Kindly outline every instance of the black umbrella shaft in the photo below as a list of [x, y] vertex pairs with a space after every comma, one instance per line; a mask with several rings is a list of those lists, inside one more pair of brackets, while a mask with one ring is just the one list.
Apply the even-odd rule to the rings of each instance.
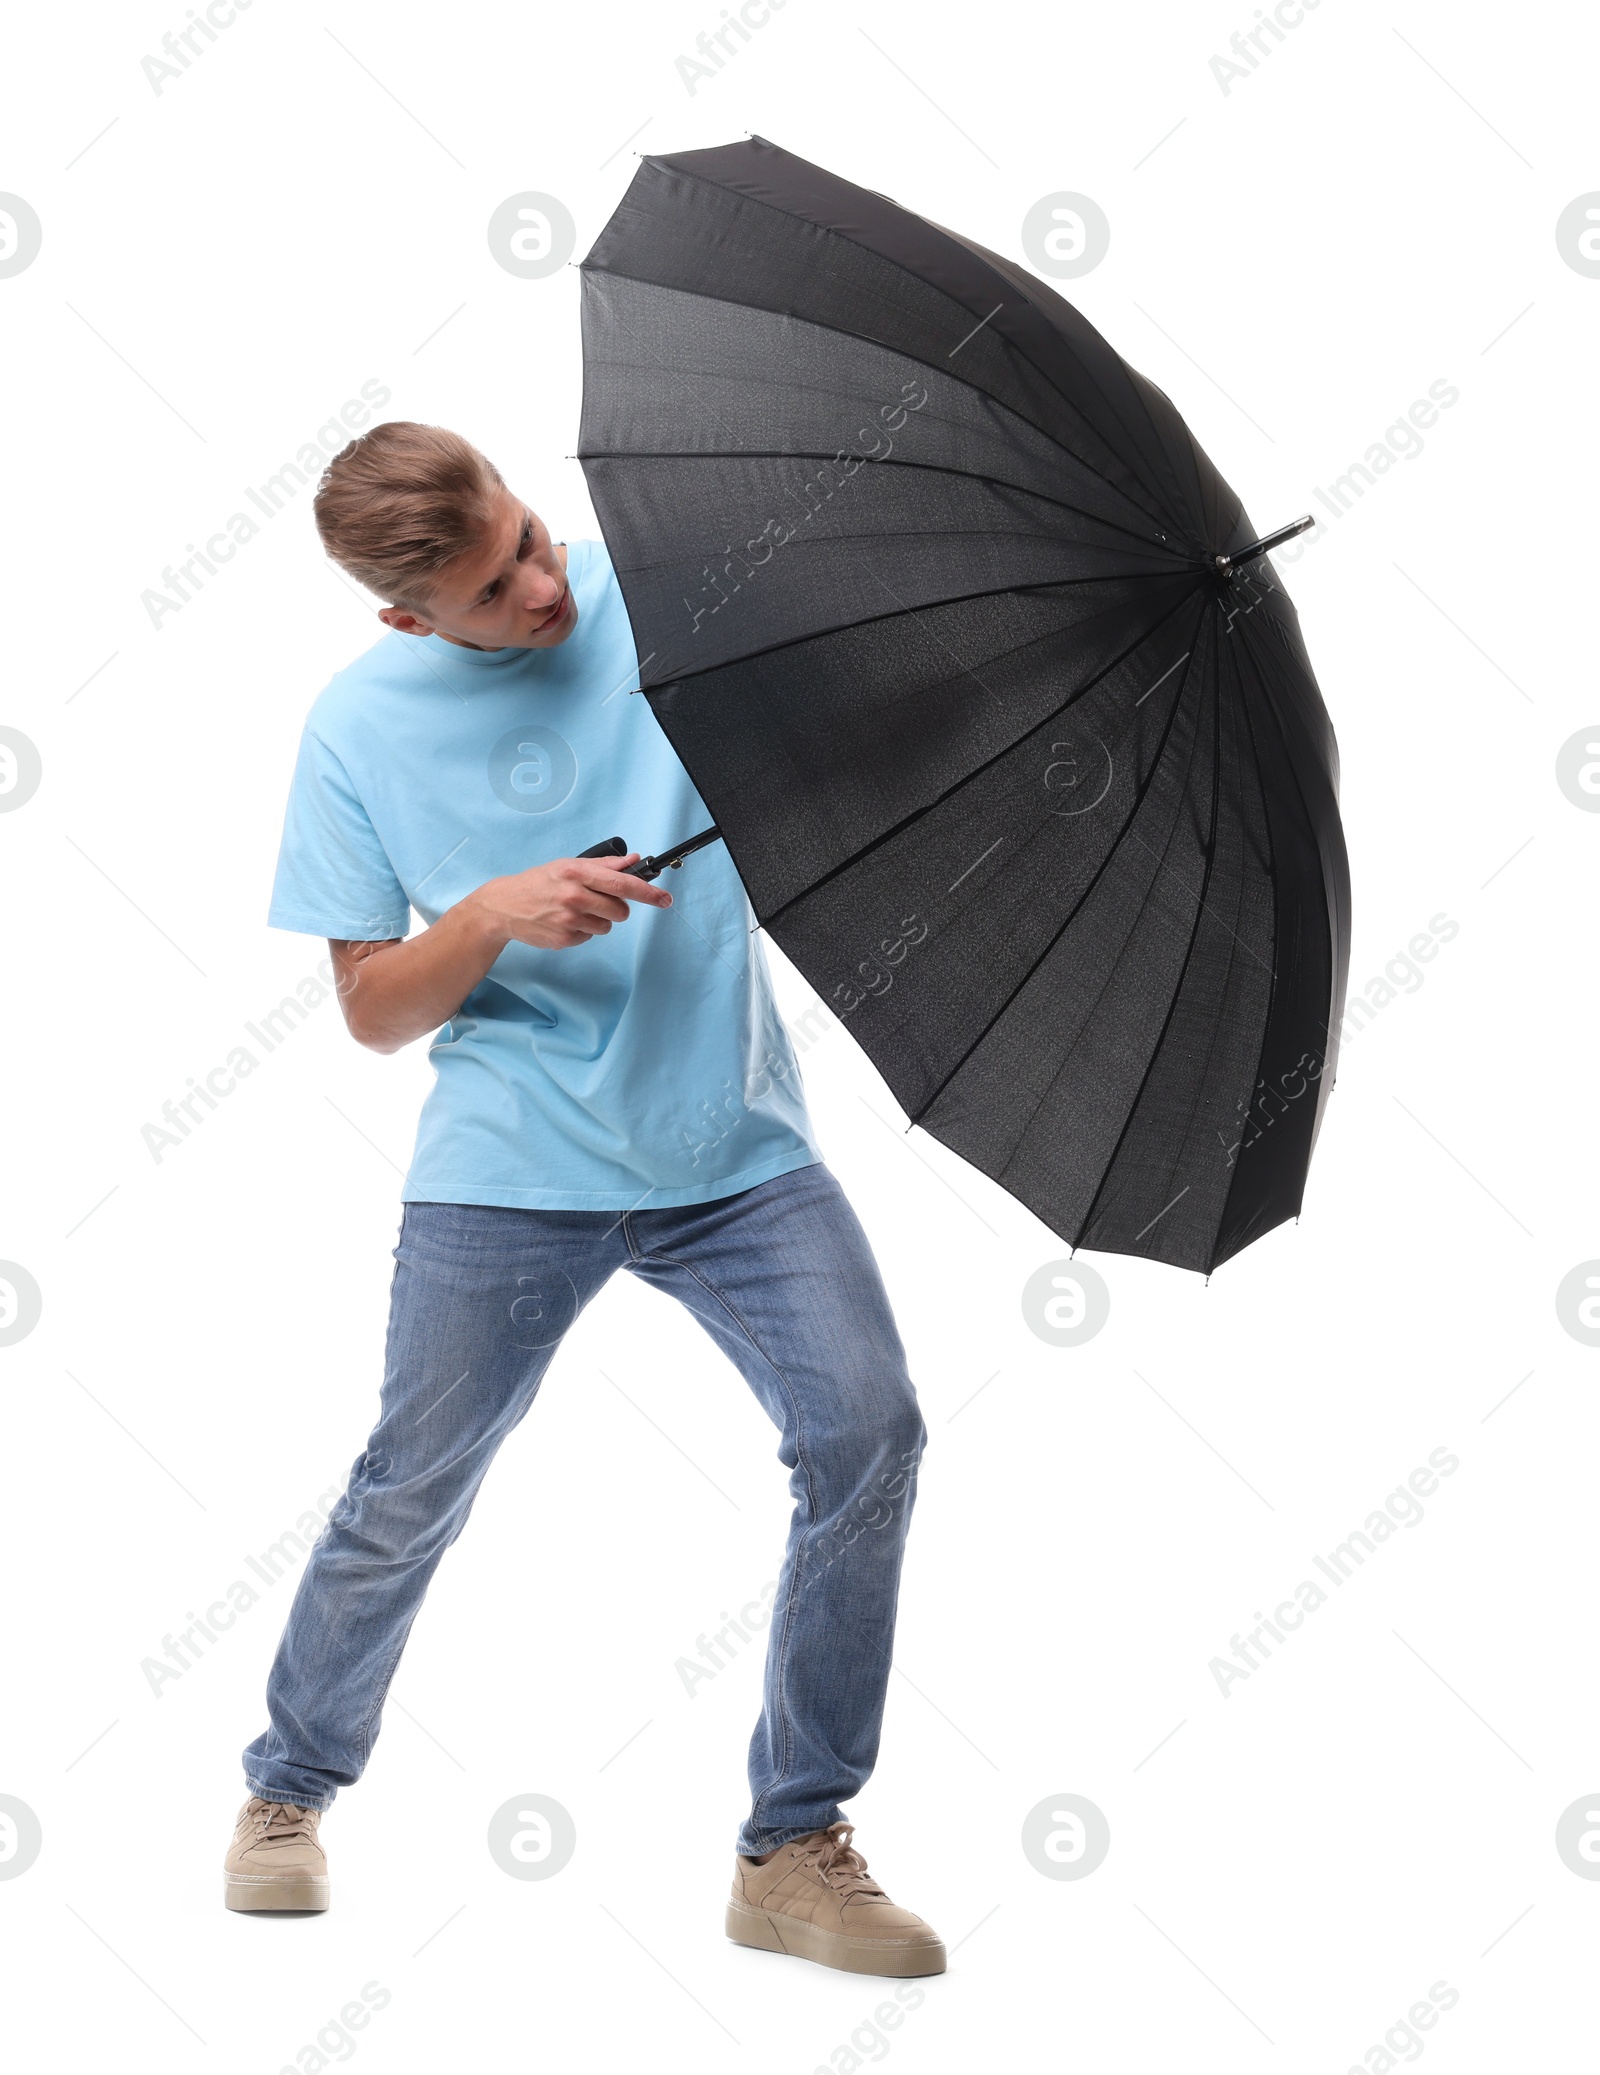
[[657, 855], [644, 858], [632, 867], [624, 868], [626, 874], [653, 881], [665, 869], [677, 867], [686, 856], [720, 839], [721, 831], [714, 825]]
[[1314, 516], [1307, 514], [1258, 540], [1233, 555], [1217, 555], [1214, 562], [1219, 571], [1227, 573], [1249, 563], [1290, 539], [1310, 529], [1316, 522]]
[[[633, 866], [622, 868], [625, 874], [653, 882], [665, 869], [678, 867], [685, 857], [719, 839], [721, 830], [714, 825], [659, 854], [642, 858]], [[612, 837], [578, 854], [587, 857], [626, 855], [628, 846], [621, 837]]]

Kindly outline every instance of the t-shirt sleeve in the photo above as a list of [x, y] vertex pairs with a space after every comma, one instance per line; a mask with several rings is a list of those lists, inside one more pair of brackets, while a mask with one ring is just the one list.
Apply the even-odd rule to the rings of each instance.
[[269, 926], [341, 940], [369, 941], [405, 937], [410, 921], [410, 904], [342, 761], [308, 727], [303, 734], [289, 797], [268, 918]]

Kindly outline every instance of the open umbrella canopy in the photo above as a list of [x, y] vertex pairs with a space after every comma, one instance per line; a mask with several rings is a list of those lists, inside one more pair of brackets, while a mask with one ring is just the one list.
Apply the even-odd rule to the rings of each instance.
[[1288, 601], [1241, 505], [1162, 393], [1125, 363], [1071, 305], [1019, 267], [757, 138], [722, 148], [646, 160], [582, 268], [586, 372], [580, 454], [636, 634], [643, 690], [725, 837], [760, 921], [862, 1045], [911, 1119], [1001, 1184], [1072, 1244], [1208, 1270], [1297, 1211], [1330, 1084], [1348, 962], [1349, 898], [1333, 734]]

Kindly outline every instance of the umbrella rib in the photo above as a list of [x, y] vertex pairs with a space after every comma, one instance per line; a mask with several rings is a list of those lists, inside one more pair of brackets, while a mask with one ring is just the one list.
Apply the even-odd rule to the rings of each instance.
[[[726, 660], [662, 679], [642, 688], [646, 696], [693, 683], [703, 677], [860, 627], [990, 598], [1067, 590], [1090, 584], [1154, 581], [1173, 584], [1184, 576], [1184, 571], [1149, 571], [1123, 577], [1088, 577], [1005, 584], [840, 622], [754, 648]], [[1185, 598], [1193, 595], [1193, 584], [1184, 593]], [[848, 536], [868, 540], [874, 536]]]
[[[1120, 370], [1150, 432], [1157, 450], [1165, 452], [1165, 444], [1151, 416], [1140, 385], [1157, 386], [1131, 366], [1075, 306], [1068, 304], [1068, 308]], [[1001, 326], [996, 330], [1018, 354], [1051, 388], [1121, 466], [1128, 465], [1073, 400], [1062, 390], [1052, 374], [1017, 341], [1009, 339]], [[1068, 350], [1072, 352], [1075, 372], [1091, 387], [1100, 402], [1124, 434], [1131, 434], [1128, 421], [1087, 360], [1069, 344]], [[1045, 285], [1035, 281], [1022, 270], [1018, 269], [1021, 280], [1013, 282], [1009, 273], [1001, 273], [1000, 278], [1019, 289], [1026, 304], [1034, 310], [1042, 322], [1049, 326], [1050, 320], [1042, 307], [1035, 302], [1030, 288]], [[993, 261], [978, 247], [956, 234], [944, 232], [967, 250], [982, 258], [985, 264], [993, 267]], [[902, 269], [914, 279], [921, 279], [908, 267]], [[1177, 483], [1174, 473], [1174, 482], [1182, 495], [1182, 485]], [[1175, 416], [1181, 417], [1173, 406]]]
[[[1068, 308], [1097, 345], [1104, 350], [1125, 382], [1132, 400], [1137, 407], [1150, 434], [1156, 452], [1166, 459], [1167, 449], [1160, 430], [1152, 418], [1143, 392], [1144, 388], [1157, 389], [1156, 385], [1127, 362], [1077, 307], [1067, 303]], [[1143, 451], [1139, 435], [1090, 362], [1071, 342], [1064, 341], [1072, 354], [1074, 371], [1093, 391], [1100, 404], [1116, 423], [1119, 432], [1132, 439], [1149, 476], [1149, 454]], [[1074, 401], [1062, 390], [1052, 374], [1020, 342], [1007, 338], [1007, 343], [1055, 392], [1086, 427], [1090, 434], [1125, 468], [1128, 464]], [[1016, 279], [1008, 272], [1001, 272], [1000, 278], [1017, 288], [1025, 302], [1047, 327], [1052, 320], [1034, 298], [1032, 289], [1043, 285], [1019, 268]], [[947, 233], [958, 243], [993, 267], [994, 263], [983, 250], [957, 234]], [[1183, 486], [1173, 469], [1173, 483], [1182, 502]], [[920, 278], [906, 268], [914, 280]], [[997, 327], [1002, 337], [1007, 337], [1003, 330]], [[1175, 416], [1182, 418], [1173, 406]]]
[[[1240, 652], [1249, 663], [1255, 674], [1256, 683], [1267, 708], [1272, 715], [1295, 788], [1296, 795], [1306, 826], [1315, 832], [1317, 822], [1310, 805], [1278, 711], [1278, 699], [1273, 687], [1268, 681], [1247, 639]], [[1334, 934], [1330, 921], [1330, 944]]]
[[[1167, 455], [1169, 450], [1153, 417], [1144, 390], [1148, 388], [1161, 396], [1173, 412], [1184, 437], [1189, 463], [1194, 472], [1194, 487], [1197, 493], [1195, 520], [1200, 527], [1204, 526], [1204, 486], [1194, 459], [1196, 444], [1187, 422], [1156, 383], [1129, 367], [1130, 385], [1134, 398], [1158, 450]], [[1174, 480], [1182, 500], [1184, 490], [1175, 464], [1173, 470]]]
[[[828, 332], [856, 343], [870, 345], [884, 352], [899, 355], [913, 364], [928, 369], [947, 380], [960, 382], [961, 386], [987, 398], [1004, 410], [1008, 411], [1031, 429], [1069, 453], [1074, 452], [1051, 433], [989, 390], [952, 374], [948, 367], [927, 359], [907, 347], [889, 346], [885, 342], [814, 317], [802, 316], [790, 310], [770, 311], [767, 306], [737, 301], [730, 297], [711, 295], [700, 289], [682, 289], [670, 284], [650, 280], [646, 277], [627, 273], [613, 267], [597, 266], [586, 260], [580, 267], [581, 272], [607, 275], [615, 279], [628, 281], [638, 286], [684, 295], [698, 301], [739, 310], [758, 308], [797, 324]], [[1087, 416], [1059, 385], [1053, 376], [997, 326], [997, 335], [1045, 382], [1064, 408], [1082, 428], [1129, 477], [1142, 491], [1146, 486], [1098, 430]], [[1084, 373], [1098, 398], [1123, 431], [1127, 430], [1126, 422], [1095, 376], [1088, 374], [1083, 364], [1074, 360], [1079, 372]], [[1089, 471], [1119, 495], [1124, 497], [1137, 508], [1143, 508], [1128, 491], [1103, 470], [1084, 457], [1075, 455]], [[899, 262], [879, 254], [887, 264], [925, 288], [933, 286]], [[1161, 511], [1150, 515], [1154, 518], [1164, 517], [1168, 525], [1179, 531], [1186, 530], [1184, 522], [1171, 516], [1163, 503]], [[1105, 349], [1115, 357], [1115, 350], [1096, 330], [1094, 336]], [[774, 212], [787, 221], [798, 221], [786, 211], [777, 208]], [[711, 182], [702, 182], [720, 193], [728, 193]], [[676, 372], [658, 359], [656, 363], [670, 373]], [[953, 302], [943, 290], [935, 288], [934, 292]], [[1152, 423], [1151, 430], [1160, 445], [1160, 439]], [[1038, 312], [1042, 321], [1046, 321], [1042, 312]], [[772, 205], [761, 204], [766, 207], [776, 207]], [[830, 235], [845, 235], [830, 232]]]
[[[1263, 966], [1268, 975], [1267, 1017], [1268, 1021], [1277, 986], [1276, 955], [1278, 930], [1277, 903], [1273, 901], [1272, 940], [1271, 958], [1263, 961], [1257, 952], [1253, 951], [1236, 929], [1232, 927], [1206, 897], [1210, 884], [1217, 837], [1222, 745], [1222, 672], [1218, 671], [1216, 698], [1217, 762], [1213, 776], [1213, 791], [1211, 853], [1200, 901], [1200, 909], [1212, 915], [1231, 939], [1234, 948], [1228, 952], [1229, 974], [1237, 964], [1237, 952], [1245, 952]], [[1237, 696], [1229, 699], [1229, 707], [1234, 713], [1236, 727], [1240, 718], [1244, 717], [1244, 689], [1241, 681], [1230, 688]], [[1199, 1098], [1198, 1093], [1191, 1102], [1181, 1133], [1174, 1136], [1186, 1140], [1198, 1112]], [[1205, 1066], [1208, 1075], [1216, 1048], [1217, 1030], [1214, 1024], [1207, 1044]], [[1235, 920], [1240, 919], [1243, 898], [1236, 898], [1234, 908]], [[1236, 755], [1242, 746], [1236, 733]], [[1255, 1074], [1259, 1074], [1260, 1053], [1259, 1048]], [[1196, 936], [1199, 928], [1200, 917], [1196, 915]], [[1249, 732], [1248, 721], [1245, 717], [1245, 732]], [[1240, 828], [1242, 837], [1244, 830], [1241, 816]], [[1208, 1262], [1207, 1273], [1214, 1264]], [[1171, 1177], [1176, 1180], [1176, 1169]], [[1225, 977], [1224, 992], [1228, 985]], [[1186, 958], [1185, 973], [1189, 962]], [[1251, 1086], [1255, 1086], [1253, 1074]], [[1272, 883], [1269, 869], [1268, 880]], [[1268, 1027], [1264, 1021], [1263, 1031]]]
[[[1109, 491], [1159, 527], [1161, 522], [1179, 532], [1187, 531], [1185, 521], [1171, 517], [1163, 507], [1160, 511], [1149, 511], [1129, 490], [1086, 457], [989, 390], [956, 377], [945, 367], [930, 361], [907, 348], [891, 347], [881, 341], [813, 317], [803, 317], [787, 311], [774, 312], [761, 305], [753, 305], [736, 301], [731, 298], [711, 296], [700, 290], [685, 290], [607, 269], [592, 269], [610, 277], [669, 294], [681, 294], [694, 301], [743, 312], [756, 307], [798, 325], [826, 332], [856, 345], [866, 345], [884, 353], [900, 357], [971, 394], [981, 398], [988, 405], [1014, 419], [1030, 432], [1068, 456]], [[1089, 433], [1124, 470], [1135, 488], [1142, 490], [1147, 486], [1126, 465], [1089, 422], [1078, 412], [1082, 424]], [[664, 375], [682, 380], [699, 401], [687, 371], [673, 366], [648, 347], [645, 351]], [[613, 309], [610, 313], [624, 332], [638, 343], [636, 335]], [[582, 461], [609, 457], [597, 454], [585, 454], [580, 447], [576, 458]], [[709, 402], [705, 407], [720, 426], [727, 424]], [[1145, 410], [1146, 421], [1159, 443], [1159, 435]], [[1076, 407], [1057, 389], [1057, 393], [1076, 413]], [[629, 451], [626, 459], [648, 458]], [[1127, 430], [1124, 421], [1113, 411], [1122, 429]], [[611, 361], [604, 364], [626, 366], [626, 362]], [[676, 454], [670, 458], [698, 458], [693, 456]], [[1203, 548], [1196, 542], [1196, 552], [1203, 553]], [[802, 392], [814, 385], [801, 385]], [[1102, 398], [1111, 409], [1109, 398]], [[601, 364], [596, 354], [594, 364]]]
[[[996, 1023], [1032, 978], [1061, 937], [1065, 930], [1080, 910], [1097, 883], [1109, 866], [1116, 845], [1113, 844], [1090, 886], [1074, 907], [1073, 914], [1068, 916], [1052, 940], [1051, 945], [1047, 947], [1021, 982], [985, 1031], [975, 1042], [969, 1051], [946, 1078], [946, 1084], [965, 1062], [965, 1058], [971, 1056], [971, 1052], [976, 1049], [978, 1045], [982, 1043]], [[1035, 1116], [1048, 1098], [1052, 1088], [1058, 1083], [1068, 1064], [1068, 1060], [1064, 1059], [1051, 1078], [1050, 1083], [1040, 1095], [1029, 1114], [1028, 1118], [1020, 1125], [1017, 1135], [1019, 1139], [1022, 1133], [1026, 1131]], [[1120, 845], [1123, 834], [1134, 834], [1131, 825], [1138, 806], [1142, 804], [1150, 786], [1154, 781], [1155, 772], [1159, 765], [1160, 755], [1152, 761], [1151, 774], [1140, 794], [1139, 801], [1134, 809], [1129, 815], [1123, 829], [1119, 834], [1117, 841]], [[1097, 1185], [1095, 1195], [1086, 1211], [1078, 1229], [1080, 1234], [1089, 1217], [1092, 1213], [1095, 1201], [1097, 1201], [1100, 1190], [1105, 1178], [1105, 1173], [1115, 1158], [1116, 1151], [1120, 1146], [1126, 1127], [1124, 1127], [1124, 1133], [1119, 1135], [1117, 1146], [1107, 1160], [1106, 1170], [1102, 1172], [1101, 1183]], [[1098, 1008], [1100, 1002], [1104, 997], [1106, 989], [1110, 984], [1116, 964], [1119, 963], [1127, 948], [1127, 940], [1124, 939], [1123, 945], [1119, 948], [1116, 959], [1112, 962], [1112, 966], [1107, 972], [1095, 1001], [1094, 1007]], [[1163, 733], [1162, 752], [1164, 752], [1166, 742], [1170, 735], [1171, 729], [1176, 716], [1177, 706], [1177, 699], [1175, 699], [1173, 709]], [[1188, 949], [1186, 949], [1184, 967], [1179, 976], [1178, 984], [1174, 991], [1174, 1002], [1177, 993], [1181, 988], [1183, 973], [1187, 969], [1188, 955]], [[1014, 1155], [1016, 1141], [1013, 1141], [1013, 1151], [1008, 1155], [1005, 1165], [1008, 1170]], [[1164, 853], [1156, 853], [1152, 851], [1152, 855], [1156, 855], [1158, 860], [1158, 866], [1164, 862]], [[1193, 765], [1194, 748], [1192, 744], [1190, 756], [1190, 769]], [[1140, 841], [1142, 846], [1147, 849], [1151, 847], [1147, 844], [1143, 844], [1142, 840], [1135, 835], [1135, 840]], [[1144, 1083], [1144, 1078], [1148, 1078], [1148, 1066], [1146, 1074], [1141, 1080], [1141, 1093]], [[1158, 1037], [1156, 1046], [1158, 1050], [1162, 1039]], [[1076, 1245], [1079, 1241], [1075, 1237], [1072, 1243]], [[1170, 1020], [1171, 1009], [1169, 1005], [1168, 1015]], [[1169, 1203], [1165, 1208], [1170, 1209], [1173, 1205]], [[1198, 628], [1197, 630], [1196, 646], [1198, 646]], [[1147, 897], [1154, 899], [1153, 892]], [[1138, 1099], [1137, 1094], [1134, 1099], [1135, 1104]], [[1192, 949], [1192, 936], [1189, 949]], [[1202, 897], [1204, 889], [1204, 881], [1202, 887]], [[1075, 1049], [1077, 1040], [1075, 1040], [1073, 1049]], [[1157, 1215], [1166, 1215], [1164, 1211]], [[1165, 1023], [1162, 1030], [1164, 1036]], [[1152, 878], [1152, 888], [1155, 882]], [[1082, 1035], [1082, 1030], [1080, 1030], [1080, 1040]], [[1136, 1236], [1142, 1237], [1143, 1233]], [[1190, 654], [1194, 654], [1192, 648]], [[1170, 832], [1168, 840], [1170, 844]], [[1180, 697], [1182, 688], [1180, 686]], [[936, 1099], [936, 1096], [930, 1100]], [[1187, 661], [1188, 657], [1183, 660]]]
[[[1033, 722], [1018, 736], [968, 771], [936, 796], [854, 851], [760, 919], [767, 928], [782, 914], [838, 877], [915, 822], [928, 815], [1017, 747], [1018, 743], [1053, 720], [1070, 705], [1087, 694], [1114, 669], [1167, 624], [1196, 594], [1191, 587], [1171, 608], [1067, 698]], [[881, 614], [883, 620], [899, 618], [902, 614]], [[1009, 655], [1032, 645], [1025, 642]]]
[[[1213, 721], [1211, 811], [1202, 877], [1183, 960], [1161, 1028], [1152, 1047], [1136, 1093], [1128, 1107], [1126, 1118], [1078, 1229], [1075, 1247], [1093, 1218], [1154, 1071], [1182, 996], [1205, 908], [1215, 854], [1220, 768], [1220, 670], [1213, 681]], [[1151, 1227], [1147, 1224], [1137, 1237], [1142, 1238]], [[1216, 641], [1215, 624], [1212, 620], [1212, 643]]]
[[[682, 370], [673, 369], [647, 346], [644, 349], [662, 370], [667, 374], [685, 382], [697, 402], [701, 400]], [[634, 333], [613, 308], [608, 314], [630, 338], [638, 342]], [[710, 416], [719, 424], [723, 423], [714, 406], [706, 404]], [[579, 271], [591, 271], [603, 272], [609, 270], [591, 269], [590, 264], [587, 260]], [[638, 277], [617, 274], [616, 278], [633, 280]], [[693, 294], [693, 291], [676, 291]], [[581, 410], [580, 412], [580, 436], [581, 434]], [[650, 284], [658, 287], [662, 284]]]
[[[1282, 722], [1278, 715], [1275, 695], [1247, 641], [1239, 652], [1252, 666], [1264, 704], [1277, 730], [1289, 768], [1301, 814], [1308, 828], [1315, 834], [1317, 823], [1305, 795], [1304, 787], [1289, 748]], [[1323, 1073], [1335, 1062], [1329, 1055], [1336, 1053], [1337, 1033], [1332, 1018], [1331, 990], [1338, 959], [1337, 932], [1334, 917], [1330, 914], [1328, 926], [1329, 950], [1329, 1018], [1322, 1026], [1327, 1043], [1323, 1057]], [[1269, 999], [1268, 1017], [1264, 1023], [1262, 1043], [1251, 1085], [1253, 1090], [1260, 1078], [1273, 1002]], [[1241, 667], [1241, 706], [1253, 744], [1256, 738], [1255, 725], [1243, 692]], [[1275, 903], [1273, 956], [1275, 997], [1276, 981], [1278, 917]], [[1238, 1177], [1237, 1168], [1223, 1211], [1224, 1223]], [[1271, 819], [1263, 816], [1270, 859], [1271, 851]], [[1324, 874], [1324, 900], [1330, 898]]]
[[[1071, 577], [1041, 577], [1026, 581], [1004, 581], [967, 592], [925, 599], [905, 608], [910, 613], [997, 595], [1066, 589], [1088, 584], [1116, 584], [1204, 577], [1205, 571], [1181, 562], [1174, 567], [1140, 571], [1110, 571]], [[661, 680], [649, 690], [694, 677], [863, 623], [855, 619], [847, 619], [728, 656], [723, 664], [710, 664]], [[968, 527], [931, 529], [915, 537], [922, 541], [936, 541], [1036, 539], [1027, 533], [1002, 533], [998, 528]], [[830, 544], [859, 547], [863, 543], [881, 546], [885, 535], [863, 530], [829, 536]], [[627, 573], [657, 575], [680, 565], [668, 562], [640, 562], [627, 565]]]
[[[1140, 534], [1132, 528], [1030, 486], [982, 471], [923, 461], [887, 462], [883, 465], [972, 482], [1026, 496], [1120, 534], [1155, 555], [1170, 551], [1178, 568], [1191, 568], [1204, 551], [1196, 547], [1187, 556], [1165, 546], [1165, 536], [1158, 542]], [[788, 450], [741, 448], [734, 452], [722, 449], [703, 451], [617, 449], [577, 454], [580, 462], [650, 463], [654, 461], [726, 463], [768, 459], [833, 464], [843, 450], [814, 454]], [[849, 534], [829, 536], [840, 540], [854, 537]], [[864, 463], [877, 457], [859, 456]]]
[[986, 1039], [1042, 965], [1095, 890], [1110, 865], [1117, 848], [1143, 804], [1162, 762], [1187, 681], [1187, 672], [1176, 691], [1148, 774], [1113, 841], [1107, 845], [1106, 854], [1075, 903], [1047, 943], [988, 1021], [911, 1116], [911, 1122], [916, 1125], [927, 1115], [942, 1093]]
[[[1278, 946], [1280, 919], [1278, 902], [1274, 898], [1272, 928], [1272, 975], [1266, 1013], [1263, 1018], [1261, 1042], [1258, 1048], [1256, 1062], [1250, 1081], [1251, 1097], [1261, 1077], [1261, 1071], [1278, 991]], [[1219, 1239], [1226, 1226], [1233, 1195], [1243, 1171], [1242, 1162], [1238, 1162], [1224, 1198], [1215, 1238]], [[1256, 731], [1244, 690], [1242, 669], [1236, 663], [1236, 672], [1239, 682], [1239, 707], [1254, 750], [1256, 745]], [[1268, 855], [1268, 880], [1276, 884], [1270, 814], [1266, 810], [1264, 788], [1262, 820]], [[1211, 1257], [1208, 1261], [1207, 1274], [1217, 1265], [1214, 1238]], [[1248, 647], [1242, 644], [1234, 654], [1249, 657]], [[1306, 804], [1301, 794], [1300, 801], [1302, 812], [1306, 812]], [[1292, 759], [1288, 760], [1293, 774]], [[1247, 1149], [1241, 1144], [1240, 1151]], [[1266, 689], [1263, 681], [1262, 690]]]

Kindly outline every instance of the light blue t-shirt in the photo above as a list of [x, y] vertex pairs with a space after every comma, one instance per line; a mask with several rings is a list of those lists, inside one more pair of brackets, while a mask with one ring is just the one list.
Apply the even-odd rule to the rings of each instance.
[[[629, 920], [571, 950], [509, 944], [430, 1047], [437, 1080], [425, 1103], [402, 1200], [596, 1211], [667, 1207], [727, 1196], [818, 1160], [795, 1056], [778, 1014], [748, 898], [724, 846], [714, 843], [665, 876], [675, 904], [665, 911], [631, 904]], [[405, 937], [411, 908], [428, 924], [485, 881], [579, 852], [615, 834], [648, 855], [700, 831], [712, 819], [642, 695], [630, 622], [604, 545], [578, 542], [567, 553], [579, 621], [566, 642], [550, 650], [473, 651], [441, 639], [390, 633], [332, 680], [309, 712], [292, 786], [268, 922], [335, 940]]]

